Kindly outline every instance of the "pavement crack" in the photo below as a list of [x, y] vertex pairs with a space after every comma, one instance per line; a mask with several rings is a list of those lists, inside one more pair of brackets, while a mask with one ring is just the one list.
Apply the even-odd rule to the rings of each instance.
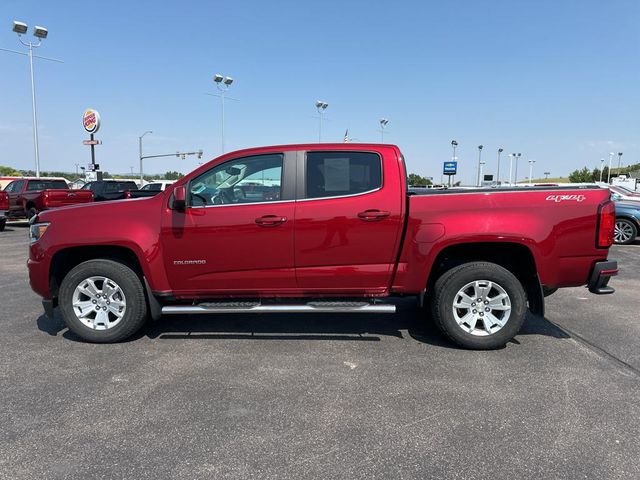
[[609, 360], [616, 364], [622, 369], [640, 378], [640, 370], [634, 366], [617, 357], [611, 353], [595, 344], [581, 335], [566, 327], [547, 319], [551, 323], [566, 333], [572, 338], [587, 348], [591, 350], [600, 356]]

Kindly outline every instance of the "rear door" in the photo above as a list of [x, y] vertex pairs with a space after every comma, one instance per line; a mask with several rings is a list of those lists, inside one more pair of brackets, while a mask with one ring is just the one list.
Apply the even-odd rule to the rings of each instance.
[[348, 151], [311, 151], [300, 154], [298, 166], [298, 199], [296, 205], [296, 227], [295, 234], [296, 274], [298, 286], [308, 292], [370, 294], [383, 293], [390, 286], [402, 225], [402, 188], [399, 178], [399, 163], [393, 150], [388, 148], [386, 160], [380, 152]]

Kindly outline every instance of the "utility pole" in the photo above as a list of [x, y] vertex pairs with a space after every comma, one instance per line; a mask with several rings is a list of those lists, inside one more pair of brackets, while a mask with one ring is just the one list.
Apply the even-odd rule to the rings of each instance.
[[503, 152], [503, 148], [499, 148], [497, 154], [497, 165], [496, 184], [499, 185], [500, 185], [500, 167], [501, 153]]
[[32, 108], [33, 137], [34, 147], [34, 153], [36, 177], [40, 177], [39, 143], [37, 121], [36, 99], [34, 75], [33, 58], [38, 58], [56, 62], [63, 63], [61, 60], [34, 55], [33, 49], [41, 46], [42, 41], [47, 38], [49, 32], [47, 28], [36, 25], [33, 30], [33, 36], [37, 38], [37, 42], [29, 41], [23, 41], [22, 37], [28, 30], [28, 26], [25, 22], [13, 21], [13, 26], [12, 30], [18, 35], [20, 43], [28, 48], [28, 53], [21, 52], [8, 49], [0, 48], [0, 50], [29, 57]]
[[481, 155], [483, 147], [483, 145], [478, 145], [478, 169], [476, 186], [480, 187], [481, 183]]
[[221, 152], [225, 153], [225, 99], [239, 101], [238, 99], [227, 96], [227, 92], [234, 81], [234, 79], [227, 76], [223, 76], [219, 74], [214, 74], [213, 80], [217, 88], [221, 92], [217, 94], [206, 93], [206, 95], [215, 96], [221, 98]]
[[600, 159], [601, 165], [600, 170], [599, 181], [601, 184], [602, 180], [604, 164], [605, 159], [603, 158]]
[[612, 161], [614, 154], [614, 152], [610, 152], [609, 155], [609, 165], [607, 179], [607, 183], [610, 184], [610, 178], [612, 165]]
[[322, 127], [323, 115], [325, 111], [329, 104], [325, 102], [318, 99], [315, 103], [316, 108], [319, 115], [318, 117], [319, 121], [318, 142], [319, 143], [323, 142], [322, 141]]
[[138, 137], [139, 139], [139, 155], [140, 183], [140, 187], [141, 189], [144, 183], [143, 172], [143, 158], [147, 157], [143, 157], [142, 148], [142, 140], [145, 135], [154, 133], [151, 131], [145, 131], [142, 135]]

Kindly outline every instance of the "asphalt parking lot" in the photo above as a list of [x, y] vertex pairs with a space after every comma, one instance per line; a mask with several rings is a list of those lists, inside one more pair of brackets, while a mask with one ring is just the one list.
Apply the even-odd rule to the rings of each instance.
[[26, 267], [28, 238], [25, 223], [12, 223], [0, 237], [0, 479], [125, 478], [129, 479], [348, 478], [412, 478], [509, 479], [544, 478], [617, 479], [640, 478], [640, 244], [613, 248], [610, 257], [620, 259], [621, 275], [610, 283], [618, 290], [614, 296], [593, 296], [583, 288], [562, 290], [547, 299], [547, 318], [529, 317], [522, 332], [505, 349], [489, 352], [460, 351], [442, 339], [409, 300], [400, 302], [398, 315], [337, 316], [235, 315], [168, 318], [150, 325], [133, 341], [112, 345], [84, 344], [65, 329], [59, 317], [50, 320], [43, 316], [39, 299], [29, 288]]

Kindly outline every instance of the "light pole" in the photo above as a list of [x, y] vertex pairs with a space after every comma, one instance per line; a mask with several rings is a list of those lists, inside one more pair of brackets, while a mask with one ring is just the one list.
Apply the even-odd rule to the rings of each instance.
[[381, 135], [381, 143], [384, 143], [384, 138], [385, 128], [389, 122], [389, 120], [385, 118], [381, 118], [379, 121], [381, 129], [380, 131]]
[[509, 185], [512, 185], [512, 173], [513, 161], [513, 157], [516, 155], [513, 153], [511, 154], [509, 154], [509, 161], [510, 159], [509, 168]]
[[[451, 141], [451, 145], [453, 150], [452, 158], [452, 162], [456, 162], [457, 159], [456, 154], [456, 148], [458, 145], [458, 143], [455, 139]], [[450, 175], [448, 175], [448, 183], [450, 187], [452, 183], [452, 176]]]
[[533, 166], [533, 164], [537, 161], [531, 159], [528, 161], [529, 165], [529, 184], [533, 183], [532, 182]]
[[325, 102], [318, 99], [315, 103], [316, 108], [319, 115], [318, 117], [319, 121], [318, 143], [322, 143], [322, 125], [323, 115], [325, 111], [329, 104]]
[[37, 117], [35, 88], [33, 62], [34, 57], [63, 63], [59, 60], [45, 57], [41, 57], [33, 54], [33, 49], [39, 47], [44, 39], [48, 37], [48, 29], [37, 25], [33, 28], [33, 36], [37, 38], [37, 42], [29, 41], [23, 41], [22, 36], [28, 32], [28, 26], [25, 22], [14, 21], [12, 30], [18, 35], [20, 43], [28, 48], [28, 54], [8, 49], [0, 49], [1, 50], [22, 55], [28, 56], [29, 60], [30, 72], [32, 107], [33, 136], [36, 177], [40, 177], [39, 145], [38, 142]]
[[481, 184], [481, 155], [483, 147], [483, 145], [478, 145], [478, 166], [477, 181], [476, 186], [480, 186]]
[[621, 158], [623, 154], [623, 152], [618, 152], [618, 166], [617, 170], [618, 176], [620, 175], [621, 163]]
[[207, 95], [219, 97], [221, 100], [221, 150], [223, 154], [225, 151], [225, 99], [229, 99], [231, 100], [238, 101], [238, 99], [231, 97], [227, 96], [226, 94], [230, 86], [234, 82], [233, 78], [227, 76], [223, 76], [219, 74], [214, 74], [213, 80], [217, 88], [221, 92], [217, 94], [206, 93]]
[[602, 182], [603, 170], [604, 163], [605, 159], [603, 158], [600, 159], [601, 164], [599, 180], [600, 184]]
[[545, 179], [545, 180], [548, 179], [549, 176], [551, 172], [547, 171], [545, 173], [544, 171]]
[[76, 176], [80, 175], [79, 174], [79, 164], [77, 163], [75, 163], [76, 172]]
[[497, 165], [496, 184], [499, 185], [500, 185], [500, 167], [501, 153], [504, 151], [503, 148], [499, 148], [497, 154]]
[[607, 183], [610, 184], [610, 177], [612, 164], [612, 160], [614, 155], [614, 152], [610, 152], [609, 155], [609, 165], [607, 179]]
[[515, 183], [517, 186], [518, 180], [517, 182], [518, 174], [518, 161], [521, 156], [521, 153], [514, 154], [515, 156], [515, 175], [514, 181], [515, 179]]
[[138, 137], [139, 139], [139, 157], [140, 179], [140, 188], [142, 188], [144, 180], [143, 177], [143, 163], [142, 144], [142, 140], [145, 135], [154, 133], [151, 131], [145, 131], [142, 135]]

